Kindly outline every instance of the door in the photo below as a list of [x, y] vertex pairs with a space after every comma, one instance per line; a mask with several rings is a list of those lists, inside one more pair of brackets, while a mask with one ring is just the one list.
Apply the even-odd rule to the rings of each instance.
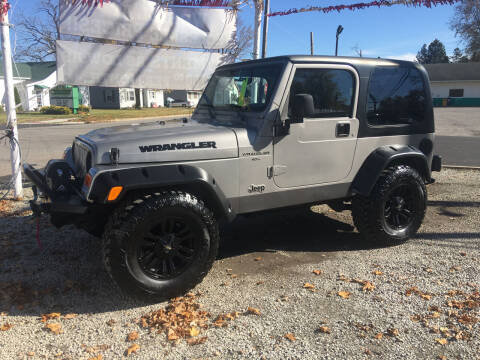
[[355, 118], [358, 98], [359, 79], [357, 73], [352, 67], [343, 65], [317, 65], [298, 65], [294, 67], [287, 95], [282, 108], [283, 120], [288, 119], [295, 94], [310, 94], [314, 99], [315, 114], [311, 117], [295, 122], [291, 119], [290, 134], [275, 138], [274, 145], [274, 167], [273, 174], [276, 185], [283, 188], [339, 182], [347, 177], [351, 170], [355, 152], [359, 125], [359, 121]]

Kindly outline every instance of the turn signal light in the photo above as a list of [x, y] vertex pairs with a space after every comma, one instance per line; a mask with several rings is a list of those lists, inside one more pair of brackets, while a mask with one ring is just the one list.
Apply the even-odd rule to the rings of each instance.
[[123, 187], [121, 186], [115, 186], [117, 187], [112, 187], [108, 195], [108, 201], [115, 201], [119, 196], [123, 189]]
[[88, 190], [90, 187], [92, 182], [93, 176], [89, 173], [87, 173], [84, 180], [84, 185]]

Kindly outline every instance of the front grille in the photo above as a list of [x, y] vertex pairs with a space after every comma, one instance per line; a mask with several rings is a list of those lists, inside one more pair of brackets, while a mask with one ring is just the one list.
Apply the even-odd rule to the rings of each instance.
[[92, 166], [92, 155], [91, 151], [87, 145], [79, 140], [75, 140], [72, 147], [73, 157], [75, 168], [75, 174], [77, 178], [83, 179]]

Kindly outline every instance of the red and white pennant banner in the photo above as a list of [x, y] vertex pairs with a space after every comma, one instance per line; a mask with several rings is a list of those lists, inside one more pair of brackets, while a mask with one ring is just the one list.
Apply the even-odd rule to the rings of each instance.
[[7, 14], [10, 8], [10, 3], [9, 5], [8, 1], [2, 1], [2, 3], [0, 5], [0, 19], [3, 23], [4, 15], [6, 15]]
[[453, 4], [463, 1], [461, 0], [394, 0], [390, 1], [382, 0], [378, 0], [366, 3], [365, 2], [346, 5], [336, 5], [324, 7], [314, 6], [299, 8], [292, 8], [288, 10], [280, 11], [276, 11], [268, 14], [269, 17], [278, 16], [283, 16], [293, 14], [316, 11], [327, 13], [334, 11], [351, 10], [351, 11], [373, 7], [381, 7], [386, 6], [388, 7], [396, 5], [401, 5], [417, 7], [424, 7], [431, 8], [432, 6], [445, 5], [455, 5]]

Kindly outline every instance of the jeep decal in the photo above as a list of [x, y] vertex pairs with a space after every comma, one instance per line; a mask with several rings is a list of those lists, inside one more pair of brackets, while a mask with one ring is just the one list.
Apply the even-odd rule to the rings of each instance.
[[212, 141], [208, 141], [204, 142], [199, 142], [196, 144], [195, 142], [177, 143], [159, 145], [155, 145], [139, 146], [139, 148], [142, 153], [149, 152], [167, 151], [178, 150], [200, 149], [211, 148], [216, 148], [216, 142]]

